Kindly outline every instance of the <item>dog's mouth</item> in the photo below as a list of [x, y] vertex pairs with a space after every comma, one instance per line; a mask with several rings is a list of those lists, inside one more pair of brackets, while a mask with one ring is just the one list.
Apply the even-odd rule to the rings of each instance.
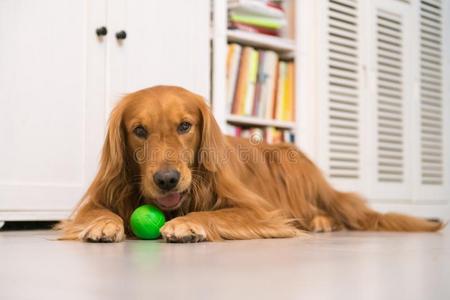
[[184, 198], [185, 193], [181, 193], [171, 193], [161, 197], [154, 199], [154, 203], [161, 209], [167, 211], [174, 210], [180, 207], [182, 202]]

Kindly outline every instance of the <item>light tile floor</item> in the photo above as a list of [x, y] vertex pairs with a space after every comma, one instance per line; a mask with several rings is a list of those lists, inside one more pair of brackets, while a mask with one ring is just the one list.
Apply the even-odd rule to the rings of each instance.
[[421, 234], [343, 232], [314, 235], [308, 238], [220, 242], [216, 243], [184, 244], [166, 244], [159, 241], [128, 241], [116, 244], [99, 244], [56, 241], [55, 232], [41, 231], [0, 232], [0, 299], [172, 299], [346, 299], [450, 299], [450, 231], [448, 227], [443, 233]]

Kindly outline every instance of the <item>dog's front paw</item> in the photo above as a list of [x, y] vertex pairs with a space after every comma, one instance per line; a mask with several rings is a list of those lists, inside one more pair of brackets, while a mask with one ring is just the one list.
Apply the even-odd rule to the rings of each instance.
[[122, 221], [110, 218], [99, 218], [91, 222], [84, 230], [80, 232], [79, 238], [84, 241], [91, 242], [119, 242], [125, 239], [124, 227]]
[[206, 232], [203, 226], [194, 222], [190, 221], [186, 218], [180, 217], [181, 218], [176, 218], [168, 222], [162, 227], [160, 231], [163, 238], [166, 242], [173, 243], [192, 243], [201, 242], [206, 240]]

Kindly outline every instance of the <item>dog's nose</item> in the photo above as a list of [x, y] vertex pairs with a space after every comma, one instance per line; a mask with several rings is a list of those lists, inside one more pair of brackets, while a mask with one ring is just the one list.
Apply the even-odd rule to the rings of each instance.
[[178, 183], [180, 178], [180, 174], [178, 171], [174, 170], [162, 170], [164, 171], [159, 171], [154, 174], [153, 179], [157, 186], [163, 190], [168, 191], [173, 189]]

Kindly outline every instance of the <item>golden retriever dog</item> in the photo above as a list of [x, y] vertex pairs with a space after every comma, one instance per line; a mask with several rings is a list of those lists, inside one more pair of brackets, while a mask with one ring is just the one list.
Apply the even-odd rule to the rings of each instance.
[[247, 140], [223, 135], [204, 100], [199, 96], [179, 87], [167, 86], [156, 86], [127, 95], [117, 105], [111, 115], [98, 173], [70, 219], [59, 224], [58, 228], [62, 230], [62, 239], [102, 242], [119, 242], [132, 235], [129, 225], [129, 218], [134, 209], [145, 203], [155, 204], [165, 212], [168, 221], [159, 231], [166, 242], [194, 242], [223, 240], [296, 237], [306, 231], [326, 232], [340, 229], [382, 231], [438, 231], [443, 224], [396, 213], [381, 214], [368, 208], [362, 199], [355, 194], [337, 191], [328, 184], [317, 167], [299, 150], [292, 144], [279, 144], [253, 143]]

